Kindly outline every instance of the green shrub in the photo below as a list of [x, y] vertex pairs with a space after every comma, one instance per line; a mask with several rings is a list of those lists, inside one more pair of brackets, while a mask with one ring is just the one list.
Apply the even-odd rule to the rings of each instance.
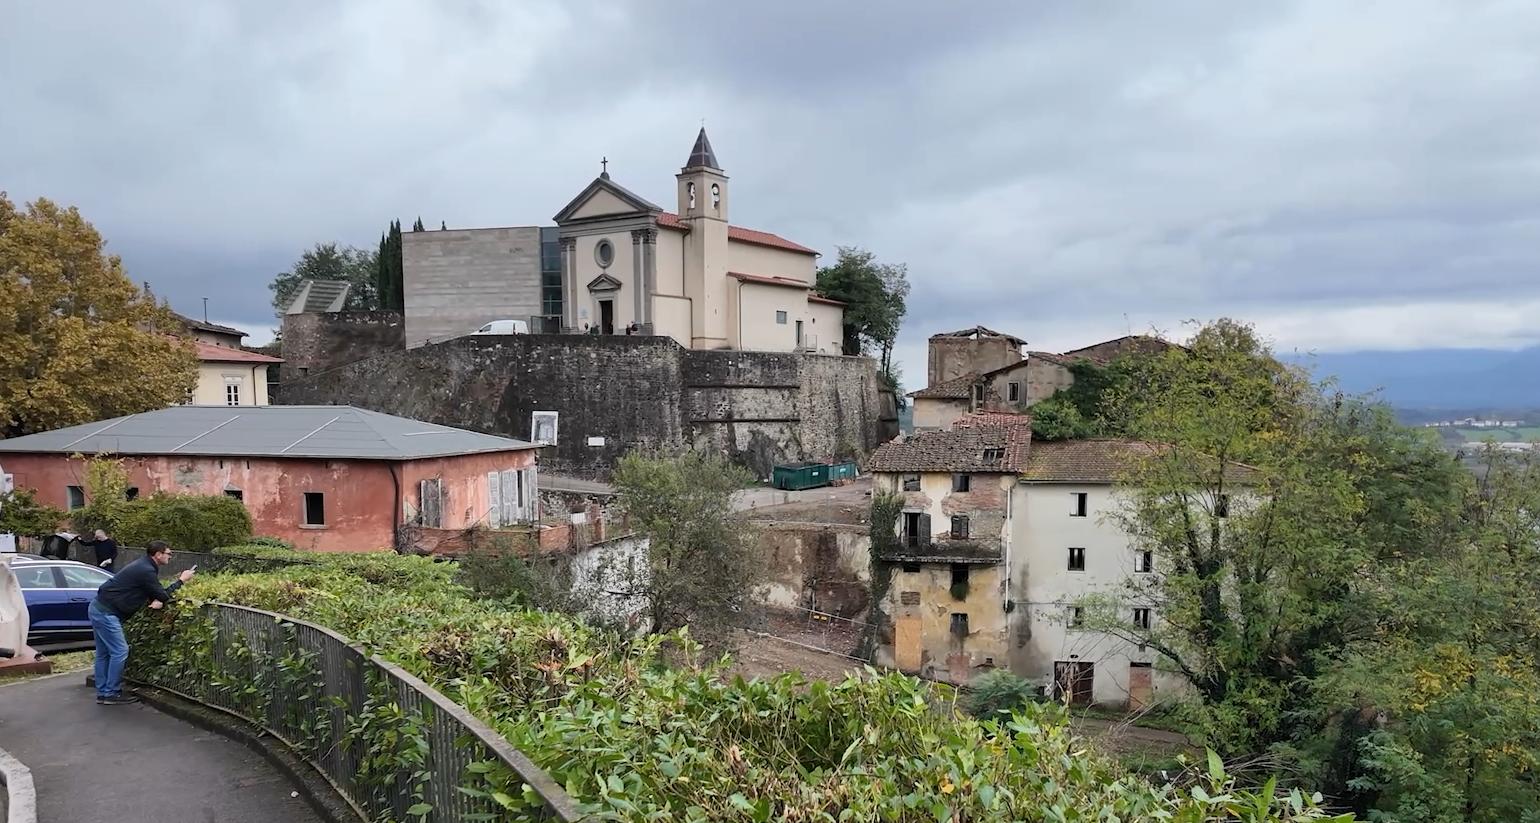
[[[1309, 799], [1241, 788], [1214, 757], [1208, 775], [1190, 787], [1154, 786], [1127, 773], [1071, 735], [1061, 709], [1027, 701], [999, 721], [981, 722], [954, 712], [938, 687], [897, 673], [855, 675], [839, 683], [809, 682], [794, 674], [748, 682], [723, 676], [724, 661], [700, 662], [699, 648], [685, 632], [630, 639], [554, 613], [514, 609], [453, 583], [450, 564], [377, 552], [365, 556], [310, 555], [316, 561], [263, 574], [196, 577], [172, 607], [129, 622], [131, 675], [195, 688], [259, 688], [210, 677], [215, 639], [200, 600], [239, 603], [326, 625], [423, 679], [488, 723], [562, 785], [598, 819], [706, 821], [923, 821], [1048, 820], [1294, 821], [1319, 818]], [[342, 718], [343, 730], [387, 723], [386, 734], [410, 734], [411, 719], [384, 714]], [[492, 784], [510, 820], [520, 819], [524, 794], [516, 778]], [[226, 636], [219, 654], [252, 654]]]
[[245, 541], [245, 545], [250, 546], [258, 546], [268, 548], [295, 550], [295, 546], [289, 542], [278, 538], [265, 536], [254, 536]]
[[971, 681], [961, 701], [965, 711], [976, 718], [985, 719], [1000, 717], [1039, 701], [1038, 688], [1026, 680], [1004, 669], [997, 669], [984, 673]]
[[16, 489], [0, 496], [0, 533], [13, 533], [19, 535], [39, 537], [53, 533], [66, 516], [65, 512], [37, 502], [33, 491], [28, 489]]
[[115, 536], [121, 545], [144, 546], [153, 540], [164, 540], [176, 550], [206, 551], [217, 546], [241, 543], [250, 537], [252, 526], [251, 516], [241, 502], [225, 496], [203, 496], [159, 494], [127, 503], [125, 512], [118, 523]]

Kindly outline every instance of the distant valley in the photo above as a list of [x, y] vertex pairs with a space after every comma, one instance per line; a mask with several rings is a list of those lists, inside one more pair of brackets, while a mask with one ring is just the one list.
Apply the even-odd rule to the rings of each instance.
[[1351, 393], [1373, 393], [1397, 409], [1408, 424], [1463, 417], [1493, 417], [1534, 421], [1540, 418], [1540, 346], [1516, 351], [1473, 349], [1460, 350], [1372, 351], [1288, 356], [1284, 359], [1310, 368], [1318, 378], [1336, 376], [1342, 388]]

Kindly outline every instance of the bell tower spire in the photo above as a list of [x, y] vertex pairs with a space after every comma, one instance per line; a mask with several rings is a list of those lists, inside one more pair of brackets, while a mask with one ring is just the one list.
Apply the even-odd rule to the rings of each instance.
[[702, 125], [686, 163], [677, 176], [679, 183], [679, 216], [686, 221], [696, 218], [718, 219], [724, 222], [728, 220], [727, 201], [727, 177], [720, 166], [705, 130]]

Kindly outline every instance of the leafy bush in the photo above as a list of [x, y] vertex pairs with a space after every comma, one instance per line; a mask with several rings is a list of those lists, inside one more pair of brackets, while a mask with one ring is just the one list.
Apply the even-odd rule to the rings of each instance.
[[37, 537], [53, 533], [66, 516], [64, 511], [36, 502], [34, 491], [27, 489], [16, 489], [0, 496], [0, 532]]
[[277, 538], [265, 536], [254, 536], [245, 541], [245, 545], [279, 549], [295, 550], [295, 546], [290, 542]]
[[[686, 631], [629, 639], [553, 613], [511, 609], [452, 582], [453, 568], [421, 558], [379, 554], [364, 557], [323, 555], [273, 574], [196, 577], [173, 607], [130, 622], [132, 675], [162, 682], [206, 682], [214, 639], [198, 601], [222, 601], [282, 612], [330, 627], [412, 672], [491, 725], [547, 772], [599, 819], [706, 821], [915, 821], [1054, 820], [1293, 821], [1319, 818], [1308, 799], [1239, 788], [1214, 757], [1200, 785], [1156, 787], [1125, 772], [1072, 737], [1058, 707], [1027, 703], [1003, 720], [978, 721], [958, 714], [938, 687], [903, 675], [868, 673], [837, 683], [809, 682], [795, 675], [746, 682], [722, 676], [724, 661], [704, 661]], [[497, 791], [510, 819], [524, 819], [519, 782], [506, 778]], [[343, 718], [347, 730], [384, 722], [408, 735], [410, 718]]]
[[125, 503], [125, 511], [116, 529], [116, 539], [123, 545], [142, 546], [153, 540], [164, 540], [177, 549], [205, 551], [218, 546], [240, 543], [250, 538], [252, 526], [250, 514], [241, 502], [225, 496], [157, 495]]
[[975, 718], [986, 719], [1008, 714], [1039, 701], [1038, 688], [1026, 680], [1004, 669], [997, 669], [978, 676], [970, 683], [962, 699], [963, 709]]

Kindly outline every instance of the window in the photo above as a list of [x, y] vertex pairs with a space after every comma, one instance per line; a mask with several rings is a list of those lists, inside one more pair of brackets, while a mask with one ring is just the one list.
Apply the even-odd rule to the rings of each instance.
[[1223, 518], [1227, 518], [1229, 514], [1229, 496], [1225, 494], [1221, 494], [1216, 497], [1214, 513], [1216, 517]]
[[952, 477], [952, 492], [966, 492], [970, 491], [971, 479], [970, 475], [964, 474], [954, 474]]
[[904, 562], [902, 565], [902, 571], [905, 573], [917, 573], [921, 571], [921, 564], [917, 562]]
[[969, 520], [968, 516], [962, 515], [953, 515], [951, 518], [951, 537], [954, 539], [969, 539]]
[[606, 268], [613, 263], [615, 253], [613, 244], [607, 239], [600, 239], [595, 247], [595, 261], [602, 268]]
[[1140, 573], [1153, 573], [1153, 552], [1148, 550], [1136, 552], [1135, 572]]
[[1088, 500], [1088, 493], [1072, 493], [1073, 507], [1072, 516], [1077, 517], [1083, 517], [1087, 516]]
[[125, 489], [125, 500], [129, 501], [133, 501], [138, 498], [140, 493], [138, 487], [131, 486]]
[[951, 613], [950, 618], [950, 630], [953, 635], [960, 638], [966, 637], [969, 633], [969, 619], [967, 613]]
[[920, 474], [907, 474], [902, 476], [902, 491], [920, 491], [921, 485]]
[[51, 566], [32, 566], [12, 566], [21, 589], [47, 589], [58, 588]]
[[950, 568], [951, 574], [951, 586], [966, 586], [969, 581], [969, 568], [966, 564], [953, 563]]
[[1085, 571], [1085, 548], [1081, 547], [1071, 547], [1068, 551], [1068, 570], [1073, 571]]
[[63, 579], [63, 588], [95, 590], [114, 575], [110, 572], [91, 566], [70, 564], [58, 567]]
[[996, 447], [988, 447], [982, 450], [981, 459], [986, 464], [996, 464], [1000, 463], [1004, 455], [1004, 450]]
[[1133, 608], [1133, 623], [1135, 627], [1142, 629], [1149, 629], [1151, 625], [1151, 610], [1146, 607]]
[[1080, 628], [1084, 626], [1084, 608], [1080, 606], [1069, 606], [1067, 610], [1067, 624], [1069, 628]]
[[713, 209], [719, 209], [720, 205], [720, 188], [718, 184], [713, 183], [711, 187], [711, 193]]
[[694, 182], [689, 182], [686, 187], [687, 193], [687, 204], [688, 209], [693, 210], [696, 206], [696, 190]]
[[775, 312], [775, 320], [778, 325], [785, 325], [788, 321], [788, 315], [786, 311], [779, 310]]
[[319, 492], [304, 492], [304, 513], [303, 526], [324, 526], [326, 522], [325, 517], [324, 494]]
[[419, 514], [422, 525], [429, 528], [442, 528], [443, 494], [441, 480], [436, 478], [419, 481]]
[[985, 388], [982, 384], [974, 384], [972, 387], [972, 394], [973, 402], [976, 406], [984, 402]]
[[924, 514], [916, 512], [904, 512], [904, 534], [905, 546], [916, 547], [929, 542], [928, 537], [923, 534], [925, 529], [924, 522], [927, 518]]
[[237, 501], [243, 501], [243, 491], [240, 489], [226, 489], [224, 493], [226, 496]]
[[83, 487], [71, 485], [67, 487], [67, 510], [73, 510], [85, 507], [85, 496]]
[[1008, 383], [1008, 400], [1012, 402], [1017, 402], [1020, 398], [1020, 383], [1012, 381]]
[[241, 405], [241, 382], [240, 378], [231, 378], [227, 377], [225, 380], [225, 400], [227, 406], [237, 406]]

